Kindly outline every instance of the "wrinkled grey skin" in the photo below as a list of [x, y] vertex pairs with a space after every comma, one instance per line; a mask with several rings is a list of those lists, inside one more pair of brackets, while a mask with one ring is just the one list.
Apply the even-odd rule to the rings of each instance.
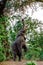
[[12, 45], [12, 50], [14, 58], [13, 56], [13, 58], [15, 62], [17, 55], [19, 58], [19, 62], [21, 60], [22, 56], [22, 49], [23, 47], [25, 53], [27, 50], [27, 46], [26, 48], [25, 41], [26, 39], [23, 32], [25, 31], [21, 32], [23, 33], [19, 32], [19, 34], [18, 34], [16, 39]]

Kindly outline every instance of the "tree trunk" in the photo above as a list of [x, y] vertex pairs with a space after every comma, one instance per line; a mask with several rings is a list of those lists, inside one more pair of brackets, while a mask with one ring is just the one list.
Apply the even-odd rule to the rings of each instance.
[[7, 1], [8, 0], [0, 0], [0, 16], [3, 15], [5, 6]]

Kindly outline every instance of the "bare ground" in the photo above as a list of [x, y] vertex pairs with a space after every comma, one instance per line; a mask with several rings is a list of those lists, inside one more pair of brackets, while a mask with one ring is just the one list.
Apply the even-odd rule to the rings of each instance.
[[[26, 62], [30, 62], [31, 61], [23, 60], [19, 62], [20, 61], [15, 61], [15, 62], [12, 60], [8, 61], [6, 61], [0, 62], [0, 65], [26, 65]], [[43, 65], [43, 61], [36, 61], [34, 62], [38, 65]]]

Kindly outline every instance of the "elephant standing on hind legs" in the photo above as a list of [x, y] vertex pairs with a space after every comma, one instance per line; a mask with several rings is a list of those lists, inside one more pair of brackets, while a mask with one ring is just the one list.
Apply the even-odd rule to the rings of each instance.
[[23, 47], [25, 53], [27, 50], [27, 48], [25, 42], [26, 39], [24, 35], [25, 34], [25, 30], [23, 29], [22, 29], [17, 36], [17, 37], [13, 44], [12, 45], [13, 58], [15, 62], [17, 55], [19, 59], [19, 61], [20, 61], [22, 57], [22, 49]]

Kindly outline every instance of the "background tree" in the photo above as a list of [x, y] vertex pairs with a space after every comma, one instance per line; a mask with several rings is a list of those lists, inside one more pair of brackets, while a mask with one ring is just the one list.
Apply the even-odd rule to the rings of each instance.
[[[20, 30], [22, 27], [23, 26], [22, 23], [21, 18], [22, 20], [22, 15], [21, 17], [18, 15], [14, 16], [10, 16], [13, 14], [12, 9], [14, 10], [14, 15], [16, 10], [17, 12], [18, 10], [20, 11], [18, 12], [23, 11], [23, 15], [24, 13], [24, 7], [26, 7], [26, 5], [29, 5], [30, 8], [32, 4], [34, 1], [34, 5], [33, 10], [35, 6], [35, 3], [38, 1], [39, 2], [43, 2], [42, 0], [30, 0], [31, 1], [27, 0], [7, 0], [9, 1], [5, 0], [7, 1], [2, 0], [1, 0], [0, 3], [0, 15], [3, 15], [4, 13], [4, 16], [0, 17], [0, 61], [7, 60], [9, 57], [12, 58], [11, 47], [10, 47], [12, 42], [16, 39], [16, 37], [18, 30]], [[41, 25], [43, 25], [42, 23], [38, 23], [38, 21], [36, 20], [32, 20], [32, 19], [27, 17], [27, 18], [24, 19], [25, 24], [28, 26], [28, 29], [26, 33], [27, 37], [27, 45], [29, 49], [29, 52], [26, 53], [25, 56], [26, 59], [30, 59], [43, 60], [43, 43], [42, 45], [43, 41], [43, 31], [40, 26]], [[13, 26], [12, 27], [10, 23], [9, 25], [9, 19], [12, 19], [14, 20], [16, 17], [16, 20], [19, 20], [15, 22], [17, 23]], [[39, 27], [40, 27], [40, 33], [35, 30]], [[11, 24], [13, 22], [10, 20]], [[43, 7], [43, 4], [40, 5]], [[7, 18], [8, 15], [10, 18]], [[3, 2], [2, 4], [1, 1]], [[6, 5], [5, 6], [5, 4], [6, 4]], [[36, 8], [35, 9], [36, 11]], [[33, 12], [32, 11], [32, 13], [33, 13]], [[6, 16], [6, 14], [7, 14], [7, 15]], [[33, 25], [34, 25], [34, 26], [33, 27]], [[28, 46], [28, 44], [29, 44], [29, 45]], [[10, 55], [9, 56], [9, 54], [10, 54]]]

